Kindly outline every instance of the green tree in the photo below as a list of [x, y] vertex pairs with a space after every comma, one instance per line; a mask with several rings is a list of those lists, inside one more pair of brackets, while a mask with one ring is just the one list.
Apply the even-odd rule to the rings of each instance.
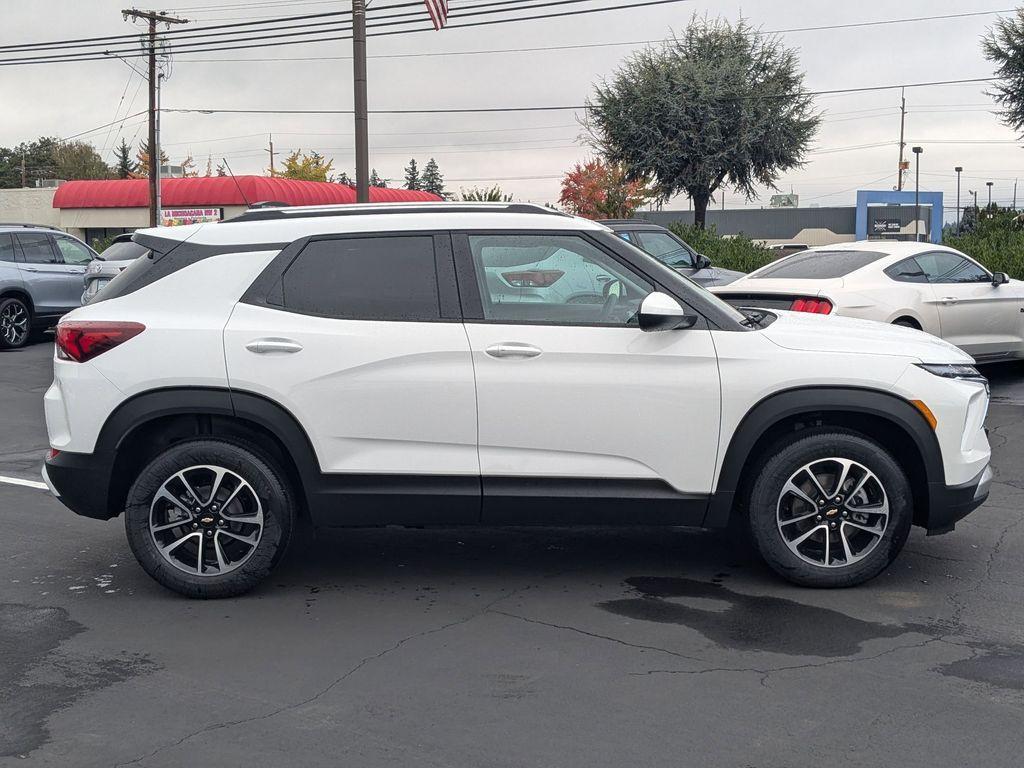
[[132, 146], [122, 137], [120, 145], [114, 149], [115, 163], [113, 171], [117, 178], [124, 179], [131, 178], [138, 171], [138, 163], [132, 159]]
[[0, 147], [0, 188], [22, 188], [23, 168], [25, 186], [33, 186], [38, 179], [57, 178], [57, 169], [54, 154], [58, 141], [50, 137], [41, 137], [33, 142], [23, 142], [16, 146], [9, 148]]
[[68, 180], [87, 179], [105, 179], [110, 177], [111, 169], [103, 160], [92, 145], [86, 142], [76, 141], [59, 143], [53, 150], [53, 157], [55, 169], [55, 177]]
[[337, 175], [336, 180], [335, 178], [336, 183], [349, 186], [355, 186], [355, 182], [348, 176], [347, 172], [342, 171]]
[[511, 194], [504, 194], [499, 185], [495, 185], [490, 188], [473, 187], [467, 190], [460, 188], [460, 196], [462, 201], [485, 202], [512, 202], [513, 198]]
[[334, 180], [330, 173], [333, 166], [333, 160], [327, 161], [324, 156], [315, 151], [305, 154], [299, 149], [288, 156], [284, 163], [284, 170], [276, 173], [278, 177], [312, 181], [329, 181]]
[[222, 163], [216, 166], [215, 176], [220, 177], [225, 177], [228, 175], [226, 171], [225, 165]]
[[426, 191], [444, 198], [446, 194], [444, 186], [444, 180], [437, 163], [433, 157], [428, 162], [424, 167], [423, 173], [420, 182], [420, 189]]
[[695, 225], [704, 226], [708, 204], [723, 184], [752, 199], [756, 196], [758, 184], [773, 188], [779, 174], [799, 166], [820, 124], [794, 50], [784, 47], [777, 37], [762, 35], [741, 19], [737, 24], [694, 16], [684, 33], [661, 45], [636, 52], [607, 80], [598, 84], [589, 105], [587, 127], [592, 144], [611, 162], [624, 165], [632, 180], [651, 179], [660, 200], [685, 192], [693, 200]]
[[383, 188], [387, 188], [387, 180], [381, 178], [378, 174], [377, 170], [373, 167], [369, 179], [369, 185], [374, 187]]
[[996, 74], [999, 79], [989, 93], [1000, 107], [1000, 117], [1004, 124], [1013, 129], [1020, 135], [1024, 136], [1024, 9], [1018, 9], [1014, 16], [998, 18], [993, 26], [982, 39], [982, 49], [986, 58], [996, 66]]
[[417, 190], [421, 189], [421, 181], [416, 161], [415, 159], [411, 159], [404, 171], [405, 177], [405, 189], [412, 190]]

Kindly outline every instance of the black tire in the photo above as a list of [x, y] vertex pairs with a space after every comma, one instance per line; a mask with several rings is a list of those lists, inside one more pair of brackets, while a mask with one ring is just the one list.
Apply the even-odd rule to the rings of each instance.
[[[762, 467], [750, 491], [748, 523], [754, 545], [769, 567], [788, 581], [803, 586], [819, 588], [841, 588], [862, 584], [883, 572], [902, 550], [908, 536], [913, 516], [912, 492], [906, 475], [890, 454], [878, 443], [860, 434], [833, 428], [823, 428], [800, 433], [774, 446], [765, 454], [772, 457]], [[793, 538], [812, 527], [825, 528], [813, 534], [804, 547], [817, 548], [828, 554], [831, 567], [806, 561], [805, 557], [826, 557], [820, 553], [799, 555], [791, 549], [781, 530], [793, 531], [789, 517], [780, 522], [780, 505], [794, 503], [794, 494], [782, 495], [787, 484], [803, 467], [822, 460], [814, 469], [828, 471], [830, 458], [852, 460], [875, 476], [875, 481], [867, 481], [876, 499], [880, 487], [888, 504], [889, 516], [882, 536], [861, 533], [861, 529], [843, 527], [843, 517], [852, 514], [849, 524], [857, 521], [856, 507], [833, 504], [835, 496], [821, 508], [821, 514], [797, 524]], [[833, 553], [842, 550], [840, 540], [829, 539], [829, 548], [825, 549], [825, 538], [839, 536], [837, 531], [829, 532], [828, 526], [835, 527], [871, 544], [858, 549], [850, 548], [856, 556], [864, 553], [862, 558], [844, 566]], [[814, 507], [808, 504], [792, 515], [800, 518]], [[855, 485], [855, 477], [848, 480], [845, 493]], [[878, 527], [877, 518], [866, 518], [871, 527]], [[842, 465], [832, 464], [837, 476]], [[836, 489], [825, 487], [826, 493], [836, 493]]]
[[[294, 495], [284, 475], [270, 458], [254, 448], [211, 438], [195, 440], [175, 445], [158, 455], [141, 471], [128, 492], [125, 515], [125, 529], [130, 546], [136, 558], [145, 571], [163, 586], [182, 595], [195, 598], [221, 598], [238, 596], [254, 588], [266, 577], [284, 554], [292, 532], [297, 511]], [[160, 551], [155, 538], [165, 535], [150, 533], [150, 519], [156, 494], [175, 474], [198, 466], [211, 466], [226, 469], [248, 484], [261, 509], [262, 525], [258, 542], [232, 570], [221, 573], [190, 573], [172, 563]], [[209, 537], [197, 543], [197, 562], [202, 560], [202, 541], [206, 541], [208, 559], [212, 541], [218, 541], [221, 533], [229, 536], [233, 523], [217, 520], [226, 529], [219, 529], [211, 522], [209, 530], [192, 521], [211, 518], [209, 505], [196, 505], [204, 510], [180, 528], [169, 532], [172, 538], [197, 527], [201, 538], [204, 533]], [[252, 527], [237, 530], [247, 535], [252, 535]], [[244, 520], [248, 518], [227, 518], [227, 510], [220, 510], [226, 519]], [[196, 488], [197, 496], [202, 497], [206, 492]], [[189, 551], [190, 545], [174, 551]]]
[[0, 349], [12, 349], [24, 347], [28, 344], [32, 335], [32, 325], [33, 319], [30, 309], [22, 299], [14, 297], [9, 297], [0, 300]]
[[908, 318], [900, 318], [892, 322], [892, 324], [897, 326], [921, 330], [920, 326], [913, 320]]

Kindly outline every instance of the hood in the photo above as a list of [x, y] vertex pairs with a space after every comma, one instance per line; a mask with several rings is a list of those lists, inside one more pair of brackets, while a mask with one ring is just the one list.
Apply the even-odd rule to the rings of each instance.
[[973, 358], [952, 344], [919, 330], [872, 321], [836, 316], [783, 311], [773, 313], [779, 318], [761, 332], [772, 342], [785, 349], [815, 352], [832, 352], [849, 354], [880, 355], [913, 358], [923, 363], [960, 363], [973, 364]]
[[[690, 275], [692, 279], [707, 287], [714, 286], [721, 286], [729, 284], [744, 277], [745, 273], [733, 270], [711, 266]], [[686, 274], [685, 269], [682, 273]]]

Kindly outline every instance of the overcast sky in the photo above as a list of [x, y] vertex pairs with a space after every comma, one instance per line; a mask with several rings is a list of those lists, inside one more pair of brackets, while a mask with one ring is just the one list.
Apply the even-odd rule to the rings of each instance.
[[[741, 14], [766, 30], [1006, 9], [1008, 2], [972, 4], [956, 0], [906, 0], [897, 4], [763, 0], [754, 3], [688, 2], [558, 19], [369, 39], [369, 55], [438, 54], [411, 58], [370, 58], [369, 99], [371, 109], [581, 104], [596, 79], [611, 73], [636, 44], [518, 53], [506, 49], [653, 40], [685, 26], [694, 11], [736, 20]], [[371, 163], [385, 177], [399, 180], [408, 157], [436, 158], [451, 190], [496, 181], [519, 200], [556, 201], [561, 173], [589, 155], [577, 140], [580, 130], [573, 112], [379, 116], [370, 117]], [[991, 67], [980, 54], [979, 40], [996, 15], [827, 31], [784, 33], [785, 42], [798, 50], [812, 90], [991, 76]], [[351, 60], [351, 44], [345, 41], [176, 57], [162, 96], [165, 108], [352, 108]], [[1024, 159], [1011, 131], [998, 123], [983, 84], [908, 89], [907, 142], [924, 146], [921, 187], [947, 192], [946, 205], [954, 205], [956, 164], [965, 166], [964, 189], [980, 189], [984, 204], [987, 180], [994, 180], [994, 200], [1010, 201], [1016, 175], [1024, 176]], [[145, 84], [122, 61], [0, 68], [0, 146], [44, 135], [70, 136], [146, 108]], [[856, 188], [892, 188], [896, 179], [899, 91], [824, 96], [817, 101], [826, 118], [805, 168], [782, 177], [779, 187], [800, 194], [802, 205], [851, 204]], [[353, 173], [352, 118], [347, 115], [232, 115], [165, 114], [162, 145], [175, 163], [191, 152], [200, 168], [225, 156], [236, 174], [262, 172], [268, 165], [267, 134], [273, 133], [279, 161], [290, 148], [315, 149], [334, 159], [336, 169]], [[120, 16], [125, 0], [0, 0], [0, 45], [127, 33], [135, 29]], [[350, 2], [254, 0], [243, 10], [241, 0], [185, 0], [170, 9], [202, 24], [350, 8]], [[121, 134], [135, 143], [146, 134], [140, 117], [86, 136], [108, 159]], [[752, 203], [730, 192], [725, 206], [767, 205], [768, 193]], [[453, 13], [479, 0], [450, 0]], [[507, 51], [461, 56], [459, 51]], [[611, 0], [597, 0], [589, 5], [617, 5]], [[252, 61], [298, 57], [312, 60]], [[887, 146], [849, 149], [887, 141]], [[685, 198], [668, 207], [686, 208]]]

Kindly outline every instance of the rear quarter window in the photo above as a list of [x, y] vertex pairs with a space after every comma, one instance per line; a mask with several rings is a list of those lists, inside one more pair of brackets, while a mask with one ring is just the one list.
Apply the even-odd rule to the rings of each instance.
[[841, 278], [882, 258], [887, 254], [879, 252], [855, 251], [804, 251], [785, 258], [760, 270], [752, 279], [830, 279]]

